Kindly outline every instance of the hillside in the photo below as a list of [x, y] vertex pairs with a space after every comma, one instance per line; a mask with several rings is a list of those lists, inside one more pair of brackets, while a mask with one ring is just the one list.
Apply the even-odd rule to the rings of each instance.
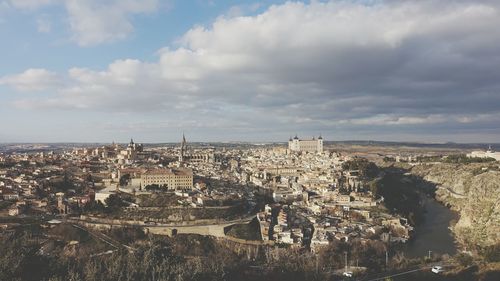
[[453, 229], [458, 241], [469, 248], [482, 248], [500, 243], [500, 171], [498, 171], [498, 163], [486, 164], [449, 164], [441, 163], [416, 166], [412, 168], [412, 173], [422, 177], [426, 180], [436, 185], [436, 199], [451, 207], [453, 209], [459, 212], [460, 216], [459, 220]]

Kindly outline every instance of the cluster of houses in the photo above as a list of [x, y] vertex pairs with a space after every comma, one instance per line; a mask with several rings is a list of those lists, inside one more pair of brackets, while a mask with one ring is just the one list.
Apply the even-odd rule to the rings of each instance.
[[261, 187], [271, 195], [278, 211], [271, 212], [271, 207], [267, 205], [265, 210], [256, 215], [261, 228], [261, 236], [263, 240], [270, 240], [295, 246], [309, 245], [313, 250], [326, 245], [334, 239], [347, 242], [352, 239], [370, 239], [385, 240], [389, 242], [406, 242], [411, 236], [413, 229], [404, 218], [389, 215], [378, 207], [384, 201], [382, 197], [376, 198], [367, 187], [366, 180], [358, 170], [343, 170], [342, 163], [352, 159], [328, 152], [318, 153], [291, 153], [275, 149], [257, 150], [254, 155], [247, 155], [246, 160], [241, 160], [241, 167], [250, 175], [250, 180], [253, 184]]
[[[165, 147], [147, 148], [132, 141], [126, 146], [115, 144], [94, 148], [83, 148], [55, 153], [31, 153], [0, 155], [0, 197], [4, 212], [9, 215], [16, 216], [32, 212], [58, 214], [77, 214], [89, 203], [95, 201], [105, 202], [112, 194], [125, 193], [135, 196], [166, 192], [176, 195], [172, 206], [198, 208], [210, 207], [210, 202], [244, 202], [254, 207], [256, 192], [273, 199], [274, 203], [266, 206], [264, 210], [256, 215], [260, 228], [260, 236], [263, 241], [271, 240], [297, 247], [310, 246], [313, 251], [333, 240], [348, 241], [352, 239], [379, 239], [391, 242], [404, 242], [411, 236], [412, 228], [405, 219], [386, 214], [378, 208], [384, 198], [376, 198], [367, 187], [367, 179], [357, 170], [344, 169], [342, 164], [353, 158], [330, 151], [321, 149], [303, 151], [278, 147], [224, 149], [215, 153], [213, 148], [201, 149], [189, 148], [184, 138], [180, 148]], [[130, 211], [141, 208], [141, 202], [128, 202]], [[216, 189], [210, 181], [217, 181]]]

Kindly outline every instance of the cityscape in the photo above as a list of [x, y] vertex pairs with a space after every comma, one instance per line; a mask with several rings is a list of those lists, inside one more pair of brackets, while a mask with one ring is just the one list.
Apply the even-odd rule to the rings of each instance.
[[197, 280], [201, 281], [390, 280], [500, 280], [500, 78], [497, 74], [500, 67], [500, 2], [485, 0], [360, 1], [352, 0], [296, 1], [57, 0], [0, 0], [0, 100], [0, 280], [27, 281]]
[[[184, 248], [175, 252], [189, 267], [225, 252], [244, 266], [245, 276], [238, 277], [237, 269], [228, 264], [225, 278], [268, 278], [276, 274], [275, 270], [304, 270], [300, 279], [319, 278], [378, 278], [410, 274], [410, 278], [433, 278], [430, 267], [440, 265], [438, 275], [450, 278], [470, 278], [462, 269], [476, 263], [479, 256], [485, 259], [496, 259], [498, 238], [498, 182], [500, 153], [492, 150], [476, 150], [440, 147], [425, 147], [378, 144], [363, 145], [332, 143], [319, 136], [303, 139], [296, 136], [283, 143], [255, 144], [210, 144], [190, 143], [183, 134], [178, 144], [140, 144], [131, 139], [128, 144], [111, 143], [102, 145], [69, 146], [61, 145], [3, 145], [0, 157], [1, 231], [5, 243], [12, 239], [19, 239], [37, 249], [41, 259], [62, 256], [66, 259], [113, 259], [115, 255], [135, 255], [153, 245], [167, 241], [175, 248]], [[478, 198], [472, 193], [474, 189], [459, 183], [465, 181], [488, 180], [479, 189], [492, 188], [490, 196]], [[213, 269], [200, 267], [200, 272], [180, 272], [187, 280], [208, 276], [218, 279], [219, 272], [202, 272]], [[302, 256], [315, 263], [288, 269], [289, 258], [300, 260]], [[465, 210], [479, 206], [493, 210], [488, 217], [480, 213], [465, 214]], [[167, 273], [162, 268], [153, 268], [144, 273], [147, 279]], [[418, 228], [430, 228], [434, 233], [427, 238]], [[85, 278], [100, 278], [84, 270]], [[215, 251], [213, 243], [224, 249]]]

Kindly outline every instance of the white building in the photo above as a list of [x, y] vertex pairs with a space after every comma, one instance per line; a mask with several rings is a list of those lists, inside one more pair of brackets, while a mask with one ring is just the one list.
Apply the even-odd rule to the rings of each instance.
[[492, 158], [496, 160], [496, 161], [500, 161], [500, 152], [496, 152], [491, 149], [491, 147], [488, 147], [490, 148], [486, 151], [473, 151], [469, 154], [466, 156], [471, 157], [488, 158]]
[[323, 151], [323, 139], [320, 135], [317, 140], [314, 137], [310, 140], [300, 140], [296, 135], [294, 138], [290, 138], [288, 143], [288, 147], [290, 151], [301, 152], [307, 152], [322, 153]]

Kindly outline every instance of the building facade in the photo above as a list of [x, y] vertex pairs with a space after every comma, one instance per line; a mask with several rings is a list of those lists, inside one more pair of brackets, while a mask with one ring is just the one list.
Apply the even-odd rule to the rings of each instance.
[[492, 158], [496, 160], [496, 161], [500, 161], [500, 152], [495, 152], [490, 146], [487, 151], [473, 151], [469, 154], [466, 156], [470, 157], [487, 158]]
[[196, 151], [190, 148], [187, 143], [184, 133], [183, 136], [181, 144], [179, 150], [178, 162], [181, 164], [186, 163], [198, 163], [200, 162], [211, 163], [215, 162], [216, 157], [214, 151], [210, 150], [200, 151]]
[[317, 140], [314, 137], [310, 140], [302, 140], [295, 136], [294, 139], [290, 138], [288, 144], [288, 148], [290, 151], [297, 152], [303, 152], [322, 153], [323, 151], [323, 139], [320, 135]]
[[192, 189], [193, 185], [193, 174], [192, 170], [188, 169], [150, 169], [141, 174], [141, 180], [140, 185], [144, 188], [149, 185], [157, 185], [163, 187], [165, 187], [169, 190], [179, 190]]

